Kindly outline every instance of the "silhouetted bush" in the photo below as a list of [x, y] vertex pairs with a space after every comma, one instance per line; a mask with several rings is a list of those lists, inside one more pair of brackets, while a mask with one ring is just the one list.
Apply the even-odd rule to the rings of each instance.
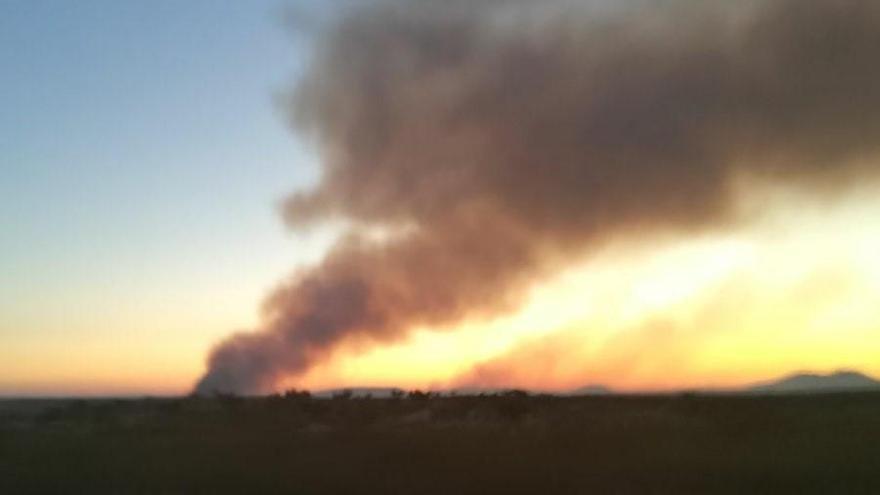
[[522, 399], [526, 399], [531, 395], [526, 391], [518, 389], [509, 389], [499, 393], [499, 396], [507, 398], [511, 398], [515, 399], [517, 398]]
[[352, 390], [348, 389], [345, 389], [340, 391], [334, 392], [331, 397], [334, 400], [348, 400], [352, 398], [354, 394]]
[[292, 388], [284, 392], [283, 397], [286, 400], [308, 400], [312, 398], [311, 393], [307, 390], [299, 390]]

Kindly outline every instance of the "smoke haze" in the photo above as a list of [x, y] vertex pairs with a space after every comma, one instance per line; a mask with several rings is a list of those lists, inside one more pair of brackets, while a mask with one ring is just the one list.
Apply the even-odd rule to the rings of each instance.
[[487, 317], [515, 309], [528, 288], [610, 238], [660, 230], [686, 233], [743, 221], [736, 207], [737, 197], [751, 181], [794, 183], [822, 194], [854, 180], [876, 177], [880, 139], [880, 4], [869, 0], [729, 2], [633, 2], [621, 7], [600, 9], [572, 2], [435, 2], [411, 1], [369, 2], [346, 10], [317, 36], [312, 64], [286, 104], [296, 129], [314, 142], [322, 161], [322, 177], [314, 189], [294, 194], [284, 203], [284, 219], [294, 230], [341, 218], [350, 227], [319, 264], [293, 276], [267, 298], [261, 327], [231, 336], [214, 347], [196, 392], [264, 393], [273, 390], [283, 378], [295, 377], [349, 339], [392, 343], [414, 326], [448, 327], [466, 318]]

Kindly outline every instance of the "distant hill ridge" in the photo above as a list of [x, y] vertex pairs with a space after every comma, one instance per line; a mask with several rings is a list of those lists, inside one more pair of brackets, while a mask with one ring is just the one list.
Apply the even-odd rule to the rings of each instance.
[[811, 373], [800, 373], [791, 375], [775, 381], [760, 383], [749, 387], [746, 391], [761, 393], [807, 393], [870, 390], [880, 390], [880, 382], [860, 372], [849, 370], [842, 370], [826, 375]]
[[577, 396], [582, 395], [609, 395], [614, 394], [613, 390], [603, 385], [595, 384], [591, 384], [573, 390], [567, 393], [567, 395]]
[[[696, 391], [701, 393], [744, 394], [762, 393], [767, 394], [844, 392], [859, 391], [880, 391], [880, 381], [860, 372], [852, 370], [842, 370], [827, 374], [806, 372], [793, 374], [777, 379], [731, 389], [703, 389]], [[388, 398], [398, 394], [402, 395], [407, 392], [403, 389], [391, 387], [350, 387], [313, 392], [313, 395], [320, 398], [327, 398], [339, 395], [345, 395], [356, 398], [361, 397]], [[547, 393], [571, 396], [602, 395], [614, 395], [616, 391], [600, 384], [590, 384], [564, 392], [545, 392], [538, 390], [529, 390], [530, 393]], [[444, 395], [449, 394], [476, 395], [481, 393], [492, 394], [499, 393], [509, 390], [504, 388], [452, 388], [454, 389], [432, 391]]]

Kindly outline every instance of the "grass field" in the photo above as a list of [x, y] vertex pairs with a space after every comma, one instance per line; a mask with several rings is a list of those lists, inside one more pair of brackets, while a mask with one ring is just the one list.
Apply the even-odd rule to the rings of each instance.
[[378, 493], [383, 494], [554, 493], [880, 493], [880, 394], [849, 394], [801, 396], [637, 396], [573, 397], [531, 396], [513, 392], [494, 396], [313, 399], [306, 397], [110, 400], [0, 400], [0, 494], [35, 493]]

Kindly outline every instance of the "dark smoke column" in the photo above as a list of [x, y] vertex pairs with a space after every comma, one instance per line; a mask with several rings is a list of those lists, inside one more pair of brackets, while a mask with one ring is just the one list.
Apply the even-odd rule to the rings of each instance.
[[870, 0], [726, 2], [634, 2], [600, 12], [571, 2], [476, 1], [431, 2], [414, 0], [366, 2], [344, 13], [318, 38], [311, 68], [294, 92], [289, 109], [298, 130], [312, 139], [322, 159], [323, 177], [314, 190], [294, 194], [287, 202], [284, 216], [293, 229], [342, 217], [352, 226], [320, 264], [294, 277], [268, 297], [263, 325], [251, 332], [236, 334], [216, 345], [195, 392], [265, 393], [274, 390], [281, 379], [295, 376], [349, 341], [384, 343], [400, 339], [414, 326], [448, 327], [464, 319], [484, 317], [514, 309], [528, 287], [611, 236], [662, 229], [686, 232], [707, 227], [722, 228], [735, 217], [733, 182], [784, 181], [819, 190], [877, 175], [880, 134], [880, 65], [875, 62], [880, 40], [880, 3]]

